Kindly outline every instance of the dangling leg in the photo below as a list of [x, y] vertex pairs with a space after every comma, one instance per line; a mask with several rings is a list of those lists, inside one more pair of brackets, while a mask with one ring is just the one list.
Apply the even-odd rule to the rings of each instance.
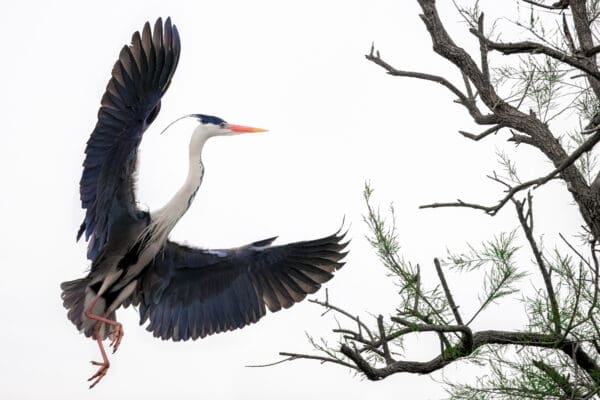
[[97, 342], [100, 350], [103, 362], [91, 361], [92, 364], [100, 367], [94, 375], [87, 380], [90, 381], [95, 380], [90, 386], [90, 389], [94, 387], [106, 374], [110, 365], [108, 358], [103, 345], [103, 337], [101, 330], [105, 323], [115, 327], [111, 334], [113, 336], [113, 340], [110, 345], [114, 345], [113, 353], [117, 350], [123, 335], [122, 325], [117, 322], [95, 314], [92, 311], [100, 297], [101, 296], [96, 296], [90, 305], [85, 311], [85, 317], [98, 321], [95, 326], [93, 335]]
[[102, 341], [102, 335], [99, 333], [103, 325], [103, 322], [98, 322], [94, 329], [94, 335], [99, 347], [103, 361], [101, 362], [91, 361], [92, 364], [100, 367], [94, 375], [87, 380], [90, 381], [95, 380], [89, 387], [91, 390], [106, 374], [110, 365], [109, 361], [106, 354]]
[[[97, 302], [100, 298], [100, 296], [96, 296], [88, 308], [85, 312], [85, 317], [98, 321], [100, 326], [104, 323], [108, 324], [114, 327], [110, 333], [112, 340], [109, 346], [113, 346], [113, 354], [115, 353], [119, 346], [124, 335], [122, 324], [116, 321], [111, 320], [105, 317], [97, 315], [92, 313], [92, 311]], [[99, 329], [98, 334], [99, 336]]]

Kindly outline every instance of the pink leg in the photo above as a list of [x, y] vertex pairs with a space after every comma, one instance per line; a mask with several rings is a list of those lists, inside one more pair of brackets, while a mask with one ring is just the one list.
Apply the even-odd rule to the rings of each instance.
[[98, 322], [94, 330], [94, 335], [99, 346], [101, 354], [103, 361], [101, 362], [91, 361], [92, 364], [100, 367], [94, 375], [87, 380], [90, 381], [94, 380], [89, 388], [92, 389], [106, 374], [110, 365], [108, 358], [105, 351], [100, 333], [100, 328], [102, 327], [102, 323]]
[[98, 321], [94, 329], [94, 335], [99, 347], [103, 361], [101, 362], [91, 361], [92, 364], [100, 367], [94, 375], [87, 380], [90, 381], [94, 380], [90, 387], [91, 390], [106, 374], [110, 365], [109, 361], [104, 348], [100, 331], [104, 323], [114, 326], [114, 329], [111, 333], [113, 339], [110, 345], [114, 346], [113, 353], [117, 350], [123, 336], [122, 324], [104, 317], [92, 313], [92, 310], [101, 296], [97, 296], [85, 312], [86, 317]]
[[94, 314], [91, 311], [94, 307], [98, 300], [99, 300], [100, 296], [96, 296], [88, 308], [85, 312], [86, 317], [99, 321], [100, 325], [104, 323], [111, 325], [115, 328], [111, 331], [112, 340], [109, 346], [113, 346], [113, 353], [116, 352], [121, 342], [124, 335], [122, 324], [116, 321], [111, 320], [105, 317]]

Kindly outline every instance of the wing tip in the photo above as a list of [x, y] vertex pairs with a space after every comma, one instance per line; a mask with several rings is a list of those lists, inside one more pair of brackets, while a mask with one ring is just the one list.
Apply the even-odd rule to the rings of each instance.
[[251, 243], [250, 246], [255, 247], [264, 247], [269, 245], [273, 243], [278, 237], [279, 236], [275, 236], [273, 237], [272, 237], [254, 242]]
[[84, 231], [85, 231], [86, 226], [86, 222], [85, 221], [81, 224], [76, 236], [76, 241], [79, 241], [82, 236]]

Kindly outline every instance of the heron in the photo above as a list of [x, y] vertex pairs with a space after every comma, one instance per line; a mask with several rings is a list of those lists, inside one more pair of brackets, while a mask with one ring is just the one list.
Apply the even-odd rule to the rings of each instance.
[[268, 309], [273, 312], [288, 308], [315, 292], [343, 266], [347, 243], [341, 230], [326, 237], [274, 246], [275, 236], [231, 249], [207, 249], [181, 244], [169, 239], [169, 234], [190, 206], [202, 182], [204, 171], [201, 155], [206, 140], [215, 137], [264, 132], [263, 129], [229, 123], [219, 117], [202, 114], [185, 115], [196, 122], [190, 138], [188, 175], [182, 186], [164, 206], [154, 211], [147, 211], [138, 206], [135, 194], [135, 175], [138, 149], [144, 133], [159, 114], [162, 98], [170, 84], [180, 57], [180, 36], [170, 17], [164, 21], [159, 17], [152, 29], [149, 22], [132, 36], [131, 43], [123, 47], [114, 66], [99, 108], [97, 122], [86, 145], [80, 188], [80, 197], [85, 216], [77, 235], [77, 240], [85, 236], [90, 269], [85, 277], [61, 283], [62, 298], [68, 317], [81, 333], [97, 342], [102, 360], [91, 363], [99, 368], [89, 379], [91, 389], [102, 380], [110, 366], [103, 341], [109, 339], [114, 353], [122, 342], [123, 326], [116, 320], [116, 311], [121, 307], [136, 306], [140, 315], [140, 326], [148, 322], [146, 329], [162, 340], [185, 341], [242, 328], [261, 319]]

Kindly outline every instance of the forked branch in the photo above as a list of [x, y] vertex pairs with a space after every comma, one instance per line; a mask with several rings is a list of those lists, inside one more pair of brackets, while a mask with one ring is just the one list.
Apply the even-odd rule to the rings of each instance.
[[483, 211], [492, 216], [496, 214], [500, 209], [518, 193], [524, 190], [532, 187], [537, 188], [545, 184], [556, 177], [559, 174], [572, 165], [584, 154], [590, 151], [600, 140], [600, 129], [597, 129], [595, 133], [591, 136], [568, 156], [562, 162], [559, 166], [546, 175], [535, 179], [530, 180], [509, 188], [504, 196], [496, 205], [490, 206], [486, 206], [474, 203], [469, 203], [459, 200], [455, 202], [438, 203], [426, 204], [419, 207], [423, 209], [430, 208], [453, 207], [462, 207], [478, 209]]

